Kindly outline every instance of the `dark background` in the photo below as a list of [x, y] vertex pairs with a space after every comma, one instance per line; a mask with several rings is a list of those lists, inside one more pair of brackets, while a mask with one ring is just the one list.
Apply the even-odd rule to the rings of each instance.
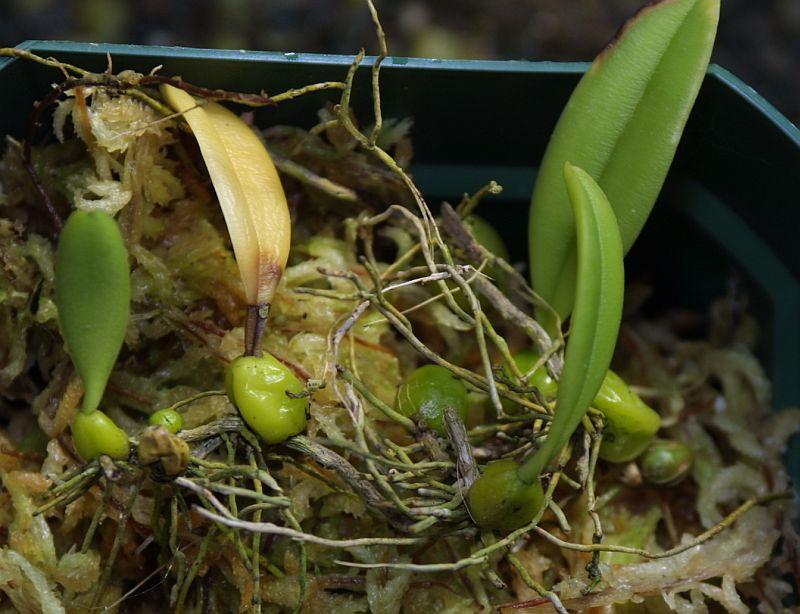
[[[13, 45], [27, 39], [48, 39], [307, 52], [353, 53], [364, 45], [370, 53], [376, 50], [374, 32], [364, 0], [1, 0], [0, 45]], [[622, 22], [643, 4], [641, 0], [376, 0], [393, 55], [452, 58], [561, 60], [590, 60], [606, 44]], [[800, 122], [800, 0], [725, 0], [714, 60], [751, 84], [796, 123]]]

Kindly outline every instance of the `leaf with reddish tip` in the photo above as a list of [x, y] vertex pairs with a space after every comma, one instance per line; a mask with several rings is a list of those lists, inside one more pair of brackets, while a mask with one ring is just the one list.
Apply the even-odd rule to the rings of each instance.
[[563, 179], [564, 164], [568, 161], [586, 170], [597, 182], [612, 204], [618, 222], [624, 251], [629, 250], [642, 228], [660, 191], [707, 68], [717, 28], [720, 0], [662, 0], [646, 7], [627, 23], [613, 42], [598, 56], [573, 93], [559, 120], [544, 156], [532, 199], [529, 232], [531, 271], [534, 288], [555, 310], [563, 320], [570, 314], [574, 302], [576, 262], [575, 223]]

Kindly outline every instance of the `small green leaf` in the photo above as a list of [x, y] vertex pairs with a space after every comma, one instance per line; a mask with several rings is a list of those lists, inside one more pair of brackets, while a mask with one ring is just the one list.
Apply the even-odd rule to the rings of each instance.
[[82, 409], [86, 413], [97, 409], [103, 395], [106, 384], [122, 345], [129, 318], [130, 288], [130, 276], [126, 248], [116, 221], [106, 213], [99, 211], [76, 211], [70, 215], [60, 235], [55, 264], [55, 299], [58, 307], [60, 328], [75, 367], [83, 382], [85, 390]]
[[94, 460], [103, 454], [115, 459], [126, 459], [130, 452], [130, 445], [126, 432], [120, 428], [104, 413], [98, 410], [92, 410], [88, 412], [82, 410], [75, 417], [71, 426], [74, 444], [79, 454], [86, 460]]
[[553, 456], [561, 450], [577, 427], [597, 393], [605, 377], [613, 355], [621, 319], [624, 285], [623, 251], [619, 230], [613, 210], [602, 190], [587, 172], [568, 163], [564, 166], [564, 178], [576, 221], [577, 251], [577, 269], [575, 307], [565, 353], [564, 369], [559, 380], [555, 415], [544, 443], [534, 456], [519, 469], [520, 478], [527, 484], [533, 483]]
[[573, 93], [558, 122], [544, 156], [532, 199], [529, 232], [531, 271], [534, 288], [564, 320], [572, 311], [576, 262], [574, 220], [562, 177], [563, 165], [568, 161], [586, 170], [600, 185], [614, 208], [625, 253], [629, 250], [642, 228], [660, 191], [707, 68], [717, 28], [720, 0], [662, 0], [645, 8], [626, 24], [615, 41], [598, 56]]

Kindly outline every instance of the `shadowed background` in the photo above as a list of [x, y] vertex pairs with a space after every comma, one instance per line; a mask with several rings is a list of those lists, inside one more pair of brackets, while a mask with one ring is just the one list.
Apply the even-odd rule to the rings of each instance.
[[[353, 53], [363, 46], [375, 53], [374, 29], [362, 0], [0, 0], [3, 18], [0, 24], [0, 45], [13, 45], [27, 39], [64, 39], [92, 42], [108, 42], [307, 52]], [[416, 0], [376, 0], [389, 41], [391, 55], [451, 58], [564, 60], [591, 60], [628, 16], [643, 4], [643, 0]], [[725, 0], [714, 60], [734, 72], [764, 95], [797, 124], [800, 120], [800, 0]]]

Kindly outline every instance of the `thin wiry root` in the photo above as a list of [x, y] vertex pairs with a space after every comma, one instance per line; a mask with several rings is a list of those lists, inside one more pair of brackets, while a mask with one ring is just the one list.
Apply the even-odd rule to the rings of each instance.
[[327, 539], [267, 522], [257, 522], [243, 521], [230, 516], [216, 514], [205, 509], [195, 506], [195, 511], [204, 517], [229, 527], [241, 529], [256, 533], [269, 534], [284, 536], [294, 540], [306, 542], [328, 547], [343, 548], [389, 545], [401, 546], [406, 545], [417, 545], [427, 542], [428, 538], [416, 538], [412, 537], [400, 538], [359, 538], [344, 540]]

